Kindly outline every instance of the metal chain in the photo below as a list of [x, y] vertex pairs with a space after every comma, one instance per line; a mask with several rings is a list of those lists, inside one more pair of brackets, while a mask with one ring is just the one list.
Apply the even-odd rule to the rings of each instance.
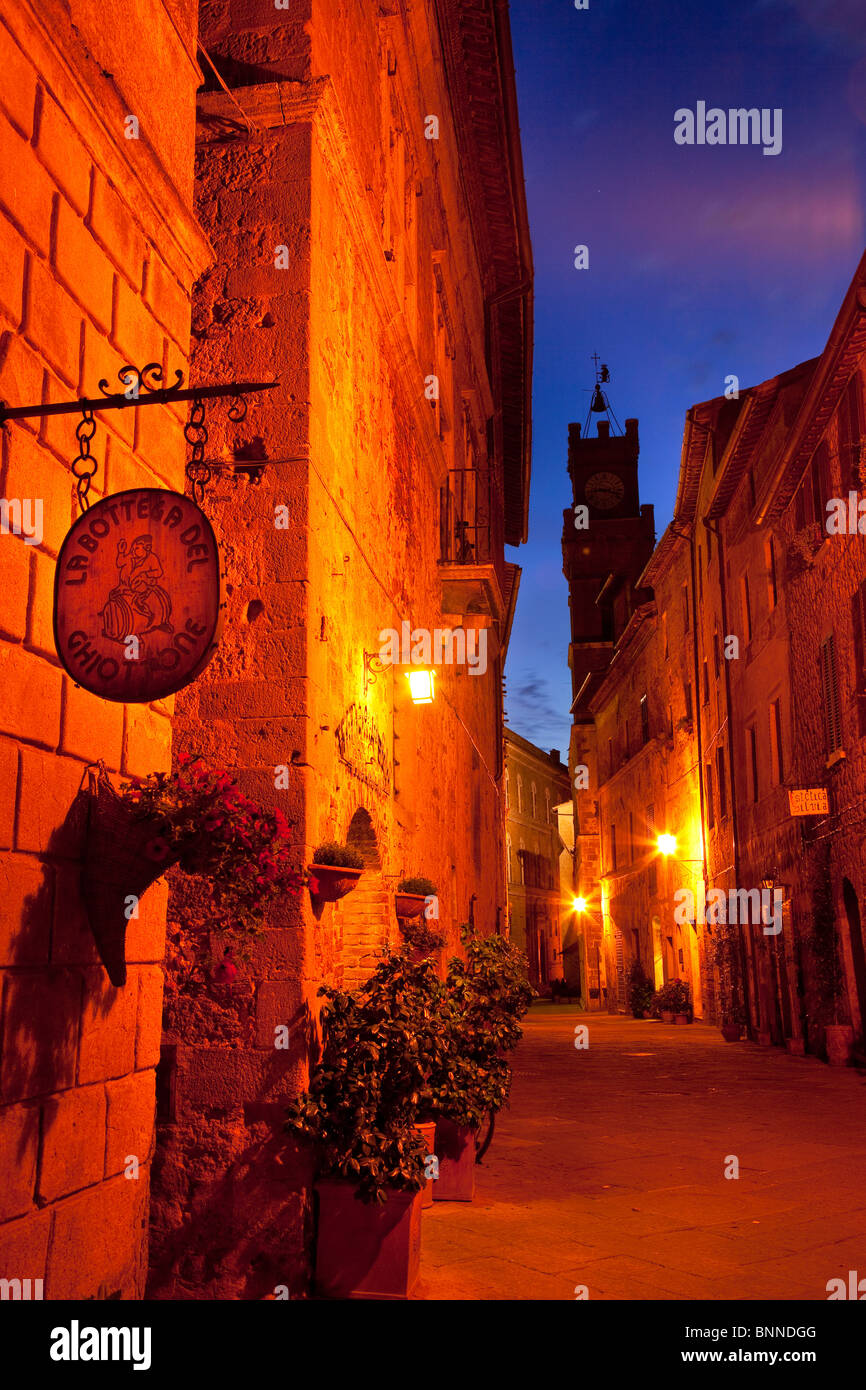
[[96, 433], [96, 424], [92, 410], [84, 407], [82, 411], [82, 418], [75, 431], [79, 446], [79, 453], [71, 464], [71, 470], [77, 481], [76, 485], [79, 504], [82, 512], [89, 508], [88, 494], [91, 480], [98, 468], [98, 463], [90, 454], [90, 443]]
[[208, 438], [208, 430], [204, 423], [205, 407], [202, 398], [196, 397], [193, 401], [189, 419], [184, 428], [184, 435], [191, 448], [191, 456], [186, 466], [186, 476], [191, 484], [193, 500], [201, 504], [203, 500], [205, 487], [212, 477], [211, 469], [204, 460], [205, 449]]

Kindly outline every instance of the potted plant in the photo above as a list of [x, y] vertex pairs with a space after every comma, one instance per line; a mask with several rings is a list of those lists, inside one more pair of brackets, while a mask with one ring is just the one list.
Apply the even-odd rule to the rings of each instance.
[[403, 918], [400, 922], [400, 931], [405, 943], [404, 948], [411, 962], [416, 963], [431, 956], [445, 945], [445, 937], [430, 927], [425, 919]]
[[[499, 936], [476, 938], [464, 925], [460, 934], [467, 958], [452, 958], [441, 991], [439, 1013], [439, 1049], [421, 1102], [423, 1114], [436, 1119], [436, 1154], [440, 1170], [433, 1186], [433, 1199], [471, 1201], [474, 1194], [475, 1164], [490, 1145], [496, 1115], [507, 1103], [512, 1073], [505, 1055], [518, 1044], [523, 1032], [519, 1024], [535, 994], [527, 978], [526, 961], [520, 949]], [[490, 1121], [484, 1144], [477, 1150], [477, 1135], [485, 1121]]]
[[845, 977], [840, 954], [840, 944], [837, 930], [827, 858], [817, 868], [813, 889], [813, 917], [809, 943], [814, 965], [814, 977], [817, 985], [818, 1021], [823, 1024], [827, 1061], [834, 1066], [848, 1066], [852, 1058], [854, 1046], [854, 1030], [850, 1025], [841, 1021], [842, 1007], [846, 996]]
[[138, 899], [152, 882], [174, 864], [201, 881], [178, 910], [185, 930], [195, 939], [215, 937], [217, 959], [237, 948], [241, 959], [251, 939], [260, 932], [268, 905], [284, 893], [298, 891], [304, 879], [291, 866], [290, 824], [279, 810], [270, 813], [242, 794], [230, 774], [188, 754], [180, 754], [173, 772], [131, 778], [115, 790], [103, 766], [90, 780], [86, 853], [82, 870], [82, 898], [112, 984], [126, 983], [125, 940], [130, 895]]
[[335, 902], [354, 890], [364, 870], [364, 860], [356, 848], [348, 844], [330, 841], [319, 845], [314, 851], [312, 864], [308, 867], [310, 893], [312, 898], [320, 903]]
[[420, 876], [403, 878], [398, 884], [395, 896], [395, 909], [397, 917], [402, 921], [417, 918], [424, 913], [428, 898], [436, 896], [436, 886], [428, 879]]
[[429, 962], [413, 966], [401, 954], [382, 961], [373, 976], [353, 994], [323, 987], [322, 1046], [307, 1089], [287, 1110], [286, 1130], [314, 1148], [316, 1177], [317, 1223], [315, 1284], [320, 1295], [341, 1298], [408, 1298], [418, 1277], [420, 1250], [420, 1215], [428, 1145], [418, 1131], [419, 1105], [443, 1046], [439, 1017], [442, 986]]
[[663, 1023], [687, 1024], [690, 1020], [690, 1011], [691, 1007], [689, 987], [686, 981], [676, 979], [666, 983], [654, 998], [657, 1002]]
[[640, 960], [636, 958], [630, 963], [627, 976], [628, 1002], [635, 1019], [641, 1019], [647, 1017], [651, 1008], [654, 994], [654, 987], [646, 973]]

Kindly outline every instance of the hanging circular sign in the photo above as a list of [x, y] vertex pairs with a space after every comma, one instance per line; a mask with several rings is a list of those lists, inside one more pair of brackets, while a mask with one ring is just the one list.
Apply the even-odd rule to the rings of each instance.
[[157, 489], [135, 489], [111, 495], [93, 504], [77, 519], [63, 541], [56, 569], [54, 603], [55, 646], [62, 665], [78, 685], [108, 701], [146, 703], [174, 693], [196, 678], [216, 651], [220, 622], [220, 577], [218, 548], [209, 520], [194, 502], [179, 493]]

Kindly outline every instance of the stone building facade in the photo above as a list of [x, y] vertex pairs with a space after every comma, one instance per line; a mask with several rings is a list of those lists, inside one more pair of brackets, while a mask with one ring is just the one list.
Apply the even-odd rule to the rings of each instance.
[[[862, 1051], [866, 969], [862, 923], [864, 845], [863, 680], [866, 627], [863, 544], [857, 507], [865, 486], [864, 259], [855, 276], [822, 355], [744, 392], [694, 406], [687, 415], [674, 519], [636, 582], [646, 598], [616, 639], [605, 673], [586, 704], [576, 702], [571, 769], [589, 763], [589, 787], [576, 793], [578, 872], [584, 897], [595, 893], [608, 976], [608, 1008], [624, 1008], [628, 961], [638, 954], [656, 983], [677, 977], [689, 981], [697, 1016], [744, 1025], [754, 1041], [823, 1053], [830, 1024], [850, 1028], [856, 1050]], [[706, 903], [712, 889], [725, 897], [725, 920]], [[828, 811], [809, 811], [804, 793], [827, 798]], [[829, 987], [826, 973], [835, 937], [839, 966]], [[666, 857], [656, 849], [659, 835], [672, 835], [675, 846]], [[693, 909], [677, 899], [672, 894], [688, 887]]]
[[567, 767], [561, 762], [558, 748], [547, 753], [509, 729], [505, 730], [505, 751], [506, 854], [510, 937], [526, 954], [531, 984], [540, 992], [548, 992], [551, 982], [564, 977], [566, 961], [562, 950], [572, 942], [575, 913], [572, 904], [573, 855], [569, 845], [570, 829], [560, 821], [570, 806], [570, 790]]
[[[242, 471], [209, 487], [203, 505], [218, 536], [225, 573], [223, 639], [211, 666], [190, 688], [153, 706], [106, 704], [78, 689], [57, 663], [51, 632], [53, 562], [76, 509], [69, 464], [76, 451], [73, 416], [12, 423], [3, 430], [3, 497], [45, 500], [41, 541], [1, 533], [2, 626], [3, 988], [0, 1094], [0, 1274], [44, 1279], [47, 1297], [261, 1297], [280, 1283], [305, 1291], [310, 1233], [310, 1160], [285, 1145], [282, 1107], [306, 1079], [320, 984], [355, 984], [396, 934], [392, 890], [405, 873], [434, 878], [449, 945], [465, 920], [482, 932], [506, 930], [501, 667], [518, 583], [502, 549], [527, 537], [532, 273], [507, 12], [492, 0], [411, 6], [202, 4], [175, 0], [106, 17], [91, 0], [22, 4], [1, 25], [0, 397], [11, 406], [91, 393], [128, 363], [188, 369], [194, 381], [279, 379], [280, 388], [254, 401], [242, 426], [209, 413], [209, 455]], [[162, 880], [148, 891], [127, 936], [128, 984], [109, 986], [77, 897], [82, 838], [69, 814], [87, 765], [101, 759], [113, 777], [164, 769], [185, 749], [220, 762], [250, 794], [291, 820], [299, 869], [323, 839], [351, 840], [365, 859], [363, 887], [316, 915], [307, 892], [279, 907], [235, 984], [202, 978], [188, 992], [165, 954], [168, 889]], [[184, 490], [184, 406], [97, 415], [95, 495], [147, 484]], [[404, 668], [377, 666], [383, 632], [455, 632], [431, 706], [413, 705]], [[290, 1049], [275, 1050], [275, 1029], [290, 1027]], [[163, 970], [173, 990], [163, 1016]]]
[[[299, 869], [324, 840], [350, 841], [364, 856], [365, 877], [350, 896], [315, 913], [306, 892], [277, 909], [242, 981], [192, 1001], [181, 993], [167, 1016], [163, 1058], [169, 1102], [159, 1121], [150, 1288], [153, 1297], [257, 1297], [283, 1284], [295, 1295], [306, 1287], [311, 1226], [310, 1156], [287, 1145], [281, 1129], [285, 1103], [304, 1083], [320, 985], [355, 985], [371, 975], [381, 949], [399, 941], [392, 894], [403, 876], [424, 875], [437, 885], [440, 930], [454, 952], [463, 922], [485, 934], [505, 930], [502, 663], [517, 583], [503, 545], [525, 539], [528, 482], [531, 265], [506, 14], [497, 4], [350, 7], [312, 3], [274, 16], [237, 4], [203, 10], [202, 40], [229, 91], [213, 80], [200, 96], [196, 207], [216, 255], [194, 298], [193, 365], [202, 379], [279, 379], [265, 416], [212, 432], [209, 448], [240, 461], [268, 461], [260, 482], [216, 485], [206, 501], [226, 560], [228, 605], [221, 649], [208, 671], [178, 699], [174, 746], [202, 753], [236, 774], [244, 791], [292, 821]], [[382, 666], [383, 637], [455, 632], [436, 668], [433, 704], [414, 705], [404, 664]], [[289, 1049], [277, 1050], [275, 1029], [290, 1031]], [[288, 768], [288, 788], [274, 786], [279, 767]]]
[[[77, 452], [74, 415], [12, 421], [2, 431], [2, 498], [42, 505], [41, 535], [35, 544], [5, 526], [0, 534], [0, 685], [0, 803], [2, 807], [2, 1041], [0, 1045], [0, 1275], [42, 1280], [46, 1299], [142, 1296], [146, 1265], [148, 1183], [153, 1148], [155, 1068], [159, 1059], [166, 896], [163, 884], [152, 889], [127, 935], [128, 983], [112, 988], [98, 959], [77, 891], [82, 831], [73, 808], [87, 765], [101, 759], [112, 774], [136, 774], [169, 766], [172, 701], [151, 705], [106, 704], [78, 687], [59, 666], [52, 634], [54, 568], [60, 544], [77, 512], [70, 462]], [[181, 0], [118, 9], [106, 26], [103, 8], [87, 0], [20, 2], [0, 21], [0, 397], [10, 408], [96, 394], [101, 377], [117, 386], [117, 371], [128, 363], [186, 369], [189, 346], [190, 288], [212, 255], [192, 210], [195, 91], [201, 80], [195, 56], [196, 7]], [[97, 415], [91, 499], [138, 485], [183, 489], [183, 418], [176, 409]]]

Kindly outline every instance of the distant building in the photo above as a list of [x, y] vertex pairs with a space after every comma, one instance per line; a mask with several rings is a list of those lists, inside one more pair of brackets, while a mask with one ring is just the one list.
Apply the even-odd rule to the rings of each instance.
[[531, 982], [540, 993], [548, 992], [551, 981], [564, 976], [562, 949], [573, 915], [572, 809], [568, 772], [557, 749], [546, 752], [510, 730], [505, 730], [506, 761], [505, 774], [507, 880], [511, 940], [526, 952]]
[[627, 420], [625, 435], [611, 439], [604, 420], [597, 439], [581, 439], [578, 425], [569, 430], [569, 468], [584, 527], [566, 510], [562, 553], [570, 591], [574, 701], [570, 767], [574, 790], [577, 893], [587, 901], [585, 934], [590, 978], [611, 1011], [626, 1009], [629, 965], [639, 959], [656, 986], [675, 978], [689, 982], [696, 1016], [743, 1025], [754, 1041], [821, 1053], [845, 1041], [866, 1056], [866, 953], [862, 917], [866, 878], [866, 628], [866, 257], [862, 259], [822, 354], [754, 387], [696, 405], [687, 413], [674, 518], [654, 551], [637, 498], [637, 426]]

